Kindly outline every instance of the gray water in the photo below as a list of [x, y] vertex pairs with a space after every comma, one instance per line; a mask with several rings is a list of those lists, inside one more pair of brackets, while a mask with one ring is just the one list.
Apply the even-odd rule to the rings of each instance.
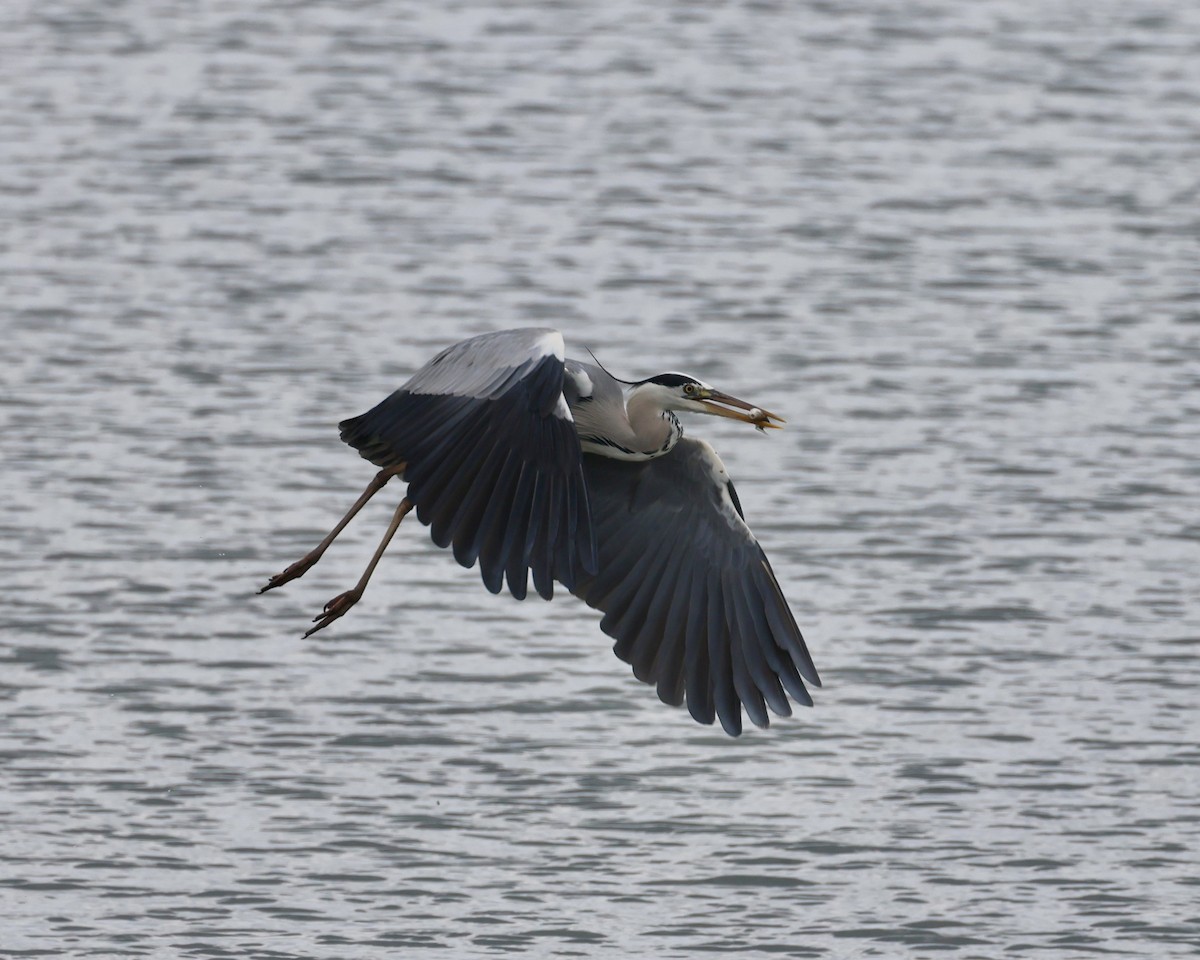
[[[0, 29], [0, 366], [4, 494], [0, 501], [0, 952], [7, 956], [312, 958], [777, 955], [792, 957], [1189, 957], [1200, 944], [1197, 694], [1200, 689], [1200, 8], [1193, 3], [569, 3], [61, 3], [5, 6]], [[300, 639], [311, 615], [359, 576], [400, 492], [389, 487], [306, 578], [261, 598], [253, 591], [316, 542], [364, 486], [373, 469], [337, 440], [336, 421], [370, 407], [445, 343], [485, 330], [549, 323], [626, 377], [682, 368], [790, 418], [788, 430], [768, 436], [706, 417], [685, 424], [721, 451], [824, 675], [815, 708], [734, 741], [662, 704], [613, 657], [594, 613], [575, 601], [492, 597], [414, 524], [405, 524], [360, 607], [322, 634]]]

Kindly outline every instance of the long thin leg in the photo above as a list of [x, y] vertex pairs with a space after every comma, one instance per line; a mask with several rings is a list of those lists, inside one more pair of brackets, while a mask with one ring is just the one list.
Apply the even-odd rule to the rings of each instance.
[[355, 503], [334, 528], [315, 548], [299, 560], [289, 566], [281, 573], [271, 577], [267, 584], [257, 592], [261, 594], [300, 577], [318, 561], [329, 546], [351, 520], [374, 495], [386, 485], [391, 478], [403, 472], [406, 465], [401, 464], [379, 471]]
[[305, 638], [322, 629], [345, 614], [361, 598], [369, 580], [382, 556], [405, 516], [414, 506], [406, 497], [400, 501], [391, 522], [374, 555], [354, 588], [339, 595], [326, 604], [321, 614], [313, 618], [316, 625], [305, 633]]

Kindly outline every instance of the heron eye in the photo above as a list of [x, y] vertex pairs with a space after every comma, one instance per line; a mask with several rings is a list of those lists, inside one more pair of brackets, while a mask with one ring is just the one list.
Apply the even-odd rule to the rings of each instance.
[[697, 388], [695, 384], [691, 383], [684, 384], [684, 391], [685, 395], [692, 396], [697, 392]]

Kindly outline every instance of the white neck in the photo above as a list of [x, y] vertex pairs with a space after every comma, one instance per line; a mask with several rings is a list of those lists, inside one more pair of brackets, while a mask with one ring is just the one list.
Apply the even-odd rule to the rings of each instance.
[[624, 394], [624, 409], [618, 412], [610, 409], [601, 429], [596, 429], [575, 411], [583, 450], [616, 459], [631, 461], [641, 461], [658, 457], [670, 451], [682, 436], [683, 430], [676, 416], [666, 405], [672, 395], [657, 384], [640, 384]]

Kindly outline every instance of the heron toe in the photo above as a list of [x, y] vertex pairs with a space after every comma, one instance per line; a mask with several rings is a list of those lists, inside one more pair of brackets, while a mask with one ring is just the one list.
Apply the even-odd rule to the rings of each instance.
[[345, 614], [361, 599], [362, 593], [360, 589], [355, 588], [344, 592], [329, 601], [324, 607], [322, 613], [313, 618], [316, 625], [307, 631], [304, 635], [305, 639], [327, 626]]
[[257, 592], [261, 594], [285, 584], [304, 575], [319, 559], [319, 555], [309, 554], [290, 565], [279, 574], [272, 576], [266, 585]]

